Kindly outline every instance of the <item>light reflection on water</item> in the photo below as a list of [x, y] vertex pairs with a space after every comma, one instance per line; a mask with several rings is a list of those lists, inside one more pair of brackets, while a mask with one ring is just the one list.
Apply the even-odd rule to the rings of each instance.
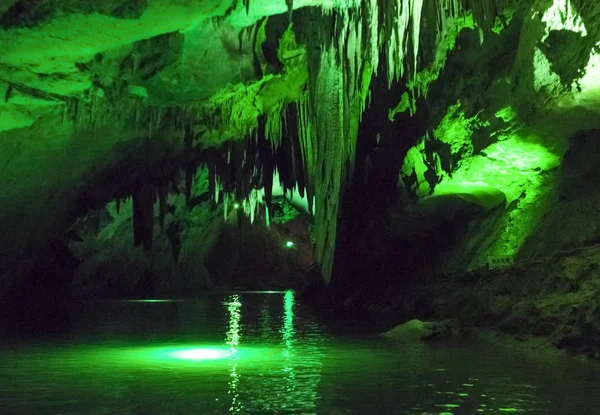
[[485, 345], [464, 343], [399, 345], [382, 339], [335, 338], [295, 299], [292, 291], [265, 295], [253, 293], [223, 294], [186, 302], [107, 302], [90, 304], [75, 313], [75, 325], [70, 337], [58, 342], [0, 345], [0, 410], [1, 414], [22, 413], [51, 414], [173, 413], [226, 414], [446, 414], [509, 413], [598, 414], [597, 392], [600, 388], [600, 372], [597, 367], [570, 359], [529, 358]]
[[226, 338], [226, 343], [229, 347], [230, 364], [229, 362], [230, 372], [229, 388], [228, 393], [231, 398], [231, 405], [228, 411], [233, 414], [240, 412], [243, 408], [243, 404], [240, 398], [238, 388], [240, 380], [241, 374], [238, 368], [238, 362], [240, 358], [238, 348], [240, 341], [241, 300], [239, 294], [235, 294], [230, 296], [226, 304], [227, 306], [229, 318], [229, 327]]

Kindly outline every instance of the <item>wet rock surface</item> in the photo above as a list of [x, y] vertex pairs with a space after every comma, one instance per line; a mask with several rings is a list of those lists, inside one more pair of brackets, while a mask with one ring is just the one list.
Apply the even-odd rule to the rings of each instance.
[[409, 342], [430, 341], [446, 337], [456, 335], [456, 322], [449, 320], [436, 322], [434, 321], [425, 322], [415, 319], [413, 319], [390, 330], [382, 334], [383, 337], [400, 342]]
[[[358, 325], [371, 325], [373, 329], [383, 332], [385, 337], [403, 341], [412, 341], [450, 336], [458, 336], [482, 333], [495, 341], [504, 341], [525, 349], [532, 349], [553, 347], [596, 359], [600, 358], [600, 270], [600, 245], [593, 245], [566, 252], [561, 252], [544, 259], [520, 263], [514, 266], [498, 269], [481, 268], [471, 272], [424, 278], [400, 289], [389, 286], [387, 292], [368, 295], [364, 292], [359, 296], [341, 298], [333, 292], [320, 291], [320, 304], [313, 295], [312, 301], [330, 312], [348, 316], [361, 315], [362, 320], [349, 318], [350, 322], [359, 321]], [[325, 301], [329, 307], [322, 307]]]
[[[385, 218], [374, 219], [363, 249], [370, 266], [360, 270], [358, 284], [321, 291], [320, 296], [313, 296], [317, 307], [344, 315], [364, 314], [365, 318], [357, 324], [368, 325], [381, 332], [387, 332], [392, 328], [411, 320], [434, 321], [454, 320], [449, 333], [460, 334], [492, 332], [494, 341], [516, 340], [512, 343], [527, 349], [556, 348], [596, 358], [600, 356], [600, 228], [597, 184], [600, 180], [597, 130], [576, 134], [572, 139], [572, 148], [565, 156], [562, 166], [546, 176], [547, 197], [536, 205], [533, 219], [536, 223], [519, 253], [498, 268], [490, 269], [489, 264], [481, 264], [486, 258], [483, 254], [501, 237], [503, 229], [517, 230], [509, 226], [528, 213], [521, 208], [518, 201], [486, 211], [457, 197], [446, 197], [427, 203], [418, 203]], [[419, 336], [423, 331], [407, 329], [415, 324], [398, 328], [396, 332]]]

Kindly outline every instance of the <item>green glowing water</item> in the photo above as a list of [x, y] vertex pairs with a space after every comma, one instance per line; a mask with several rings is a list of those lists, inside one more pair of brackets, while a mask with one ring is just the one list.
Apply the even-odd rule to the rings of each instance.
[[246, 293], [210, 295], [194, 301], [112, 302], [88, 303], [73, 311], [72, 331], [59, 339], [43, 341], [5, 340], [0, 345], [0, 414], [130, 414], [188, 414], [439, 414], [508, 413], [599, 414], [597, 392], [600, 388], [600, 372], [596, 366], [571, 359], [532, 359], [486, 345], [458, 343], [412, 345], [393, 343], [379, 338], [337, 337], [296, 301], [293, 292], [267, 294]]

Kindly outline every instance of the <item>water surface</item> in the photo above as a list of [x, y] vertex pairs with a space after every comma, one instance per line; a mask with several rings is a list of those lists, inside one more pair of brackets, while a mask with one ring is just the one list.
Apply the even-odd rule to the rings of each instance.
[[600, 371], [596, 365], [569, 358], [531, 358], [485, 344], [456, 343], [404, 345], [378, 338], [335, 337], [310, 311], [297, 303], [292, 292], [263, 294], [254, 293], [212, 294], [196, 300], [140, 302], [110, 301], [84, 304], [74, 311], [71, 332], [52, 340], [30, 340], [6, 339], [0, 349], [0, 413], [5, 414], [21, 413], [34, 414], [227, 414], [231, 413], [284, 414], [497, 414], [505, 413], [599, 414]]

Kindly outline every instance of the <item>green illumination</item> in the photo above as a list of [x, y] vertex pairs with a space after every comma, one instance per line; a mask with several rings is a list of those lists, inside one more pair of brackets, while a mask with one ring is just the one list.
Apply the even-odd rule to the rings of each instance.
[[591, 54], [583, 76], [578, 82], [573, 84], [572, 91], [572, 97], [566, 97], [559, 102], [559, 107], [566, 107], [583, 106], [597, 108], [600, 103], [600, 42], [596, 46], [596, 51]]
[[493, 161], [498, 161], [503, 163], [510, 169], [517, 171], [522, 171], [538, 169], [545, 171], [550, 170], [558, 166], [560, 162], [560, 158], [546, 149], [543, 145], [538, 142], [518, 138], [514, 137], [513, 139], [500, 143], [493, 144], [483, 151], [487, 158]]
[[268, 299], [264, 299], [261, 309], [260, 318], [260, 331], [262, 339], [269, 339], [269, 334], [271, 330], [272, 320]]
[[287, 290], [284, 296], [284, 316], [283, 327], [281, 331], [283, 335], [283, 339], [286, 346], [288, 348], [292, 347], [294, 343], [294, 337], [295, 333], [294, 326], [294, 306], [295, 302], [294, 297], [294, 292], [291, 290]]
[[474, 131], [484, 125], [479, 119], [477, 114], [471, 118], [466, 118], [464, 113], [461, 108], [461, 104], [459, 100], [455, 105], [449, 107], [446, 115], [435, 130], [434, 135], [437, 140], [450, 145], [452, 154], [461, 154], [463, 157], [472, 155], [474, 149], [472, 144], [471, 137]]
[[240, 206], [239, 203], [235, 203], [234, 205], [234, 209], [239, 209]]
[[522, 138], [518, 136], [514, 136], [506, 140], [493, 144], [483, 151], [482, 155], [473, 157], [462, 161], [460, 167], [452, 173], [452, 177], [445, 177], [435, 190], [435, 195], [452, 194], [472, 194], [474, 188], [491, 188], [499, 190], [506, 195], [507, 202], [511, 202], [519, 198], [525, 189], [533, 191], [532, 180], [538, 171], [546, 171], [558, 166], [561, 159], [542, 145], [537, 137]]
[[268, 206], [265, 205], [265, 216], [266, 226], [269, 227], [270, 227], [270, 219], [269, 210]]
[[[465, 117], [460, 100], [456, 104], [449, 107], [446, 114], [438, 126], [434, 131], [434, 138], [438, 141], [449, 145], [451, 153], [465, 159], [473, 155], [474, 147], [471, 139], [473, 132], [490, 124], [480, 121], [478, 115], [468, 118]], [[425, 176], [430, 169], [434, 170], [437, 177], [442, 178], [446, 172], [442, 169], [441, 160], [437, 153], [433, 153], [433, 161], [426, 161], [426, 152], [425, 143], [429, 140], [430, 136], [428, 132], [427, 135], [416, 145], [408, 151], [403, 164], [402, 173], [403, 177], [415, 176], [416, 182], [413, 186], [412, 191], [420, 198], [430, 195], [431, 191], [430, 185]]]
[[560, 158], [545, 148], [537, 137], [521, 137], [514, 135], [508, 139], [491, 145], [479, 155], [462, 161], [459, 168], [453, 172], [452, 177], [446, 177], [436, 186], [434, 195], [458, 195], [463, 198], [467, 196], [481, 205], [492, 207], [504, 201], [498, 195], [505, 195], [506, 204], [518, 200], [517, 209], [512, 212], [509, 220], [494, 243], [490, 246], [484, 255], [498, 255], [507, 256], [516, 255], [536, 224], [534, 211], [547, 190], [542, 172], [559, 166]]
[[[178, 344], [174, 345], [148, 346], [121, 348], [101, 348], [95, 347], [93, 353], [86, 354], [90, 359], [100, 361], [109, 361], [116, 365], [122, 364], [133, 365], [153, 369], [164, 367], [182, 368], [193, 367], [197, 364], [202, 366], [215, 364], [225, 368], [228, 361], [231, 357], [231, 351], [223, 345], [211, 344]], [[249, 349], [244, 351], [244, 356], [248, 358], [258, 358], [262, 354], [268, 355], [268, 350], [255, 350]]]
[[546, 32], [542, 40], [543, 43], [549, 36], [551, 31], [558, 31], [565, 30], [580, 33], [582, 37], [587, 36], [587, 31], [583, 21], [572, 5], [570, 0], [554, 0], [553, 5], [548, 9], [547, 9], [542, 18], [542, 22], [546, 23]]
[[[464, 159], [469, 157], [473, 154], [474, 148], [471, 139], [473, 132], [483, 127], [489, 125], [485, 122], [480, 122], [478, 115], [466, 119], [459, 100], [455, 105], [450, 106], [445, 116], [434, 131], [434, 138], [438, 141], [449, 145], [451, 153], [459, 156]], [[437, 177], [442, 178], [445, 173], [441, 166], [441, 160], [438, 154], [434, 152], [432, 163], [426, 161], [425, 150], [425, 144], [430, 137], [428, 133], [422, 140], [408, 151], [403, 164], [402, 173], [403, 177], [415, 176], [416, 180], [413, 186], [412, 191], [420, 198], [427, 196], [431, 193], [430, 185], [424, 174], [433, 168]]]
[[492, 29], [493, 32], [499, 35], [503, 31], [506, 26], [510, 25], [511, 21], [512, 21], [517, 9], [516, 7], [511, 7], [507, 6], [502, 9], [502, 18], [499, 16], [496, 17], [494, 26]]
[[126, 302], [145, 303], [166, 303], [173, 302], [176, 300], [164, 299], [142, 299], [138, 300], [125, 300]]
[[[518, 201], [517, 207], [497, 239], [484, 255], [511, 256], [517, 253], [537, 222], [535, 212], [549, 188], [546, 177], [542, 173], [558, 167], [560, 163], [560, 157], [547, 148], [542, 138], [533, 134], [527, 135], [519, 134], [518, 125], [518, 115], [514, 108], [508, 106], [498, 111], [495, 115], [507, 124], [507, 128], [497, 132], [497, 142], [482, 150], [480, 154], [473, 155], [474, 148], [471, 139], [474, 132], [488, 124], [479, 120], [478, 116], [466, 118], [459, 102], [451, 107], [434, 132], [435, 140], [449, 145], [451, 153], [457, 156], [456, 166], [448, 171], [443, 169], [439, 155], [433, 152], [427, 160], [426, 144], [431, 139], [428, 135], [408, 151], [401, 171], [400, 182], [409, 176], [414, 180], [412, 190], [418, 198], [423, 199], [427, 197], [451, 195], [480, 205], [487, 209]], [[429, 172], [438, 177], [439, 182], [431, 193], [430, 184], [426, 177]], [[540, 85], [552, 86], [555, 82], [538, 71]], [[597, 99], [600, 104], [600, 88]], [[597, 82], [600, 87], [600, 74]]]
[[283, 372], [287, 374], [285, 378], [286, 387], [286, 391], [289, 392], [293, 391], [297, 386], [295, 370], [293, 363], [293, 360], [295, 356], [295, 347], [294, 310], [294, 292], [290, 290], [284, 294], [284, 309], [283, 324], [280, 331], [282, 334], [283, 351], [284, 363]]
[[229, 357], [230, 353], [226, 350], [217, 348], [203, 347], [201, 348], [186, 348], [179, 350], [170, 351], [165, 353], [164, 355], [175, 359], [195, 361], [223, 359]]
[[535, 47], [533, 59], [534, 73], [534, 88], [536, 92], [544, 90], [544, 91], [553, 96], [558, 96], [561, 91], [561, 81], [559, 75], [552, 70], [552, 65], [543, 52], [537, 47]]
[[287, 197], [281, 204], [281, 211], [277, 211], [273, 217], [273, 223], [283, 224], [292, 220], [300, 214], [299, 209], [305, 212], [309, 213], [307, 202], [305, 204], [306, 199], [306, 195], [302, 200], [294, 191], [291, 196], [292, 198], [292, 202], [297, 204], [298, 208], [293, 205]]
[[425, 163], [425, 159], [424, 155], [425, 149], [425, 141], [423, 138], [420, 142], [409, 150], [405, 158], [402, 169], [402, 175], [405, 177], [415, 175], [416, 179], [412, 189], [418, 197], [422, 197], [428, 195], [431, 190], [428, 182], [425, 177], [425, 173], [428, 169], [428, 167]]
[[287, 241], [285, 245], [287, 248], [291, 248], [295, 246], [294, 242], [290, 241]]
[[495, 117], [501, 119], [506, 123], [509, 123], [518, 118], [518, 115], [514, 108], [510, 106], [508, 106], [504, 108], [495, 113]]
[[415, 79], [408, 82], [408, 87], [418, 93], [418, 96], [427, 96], [429, 86], [438, 79], [440, 73], [445, 66], [451, 51], [455, 48], [457, 39], [462, 31], [466, 29], [471, 30], [475, 29], [475, 24], [472, 13], [469, 10], [460, 16], [452, 17], [446, 17], [442, 23], [441, 31], [438, 35], [438, 40], [435, 47], [434, 60], [428, 67], [421, 70], [416, 74]]
[[241, 331], [240, 323], [241, 317], [241, 303], [239, 294], [235, 294], [230, 296], [228, 302], [224, 303], [226, 304], [229, 315], [229, 327], [226, 336], [226, 343], [229, 347], [230, 353], [236, 353], [241, 337], [240, 331]]
[[240, 358], [238, 348], [241, 338], [241, 299], [238, 293], [230, 296], [226, 304], [229, 316], [229, 327], [226, 336], [226, 343], [229, 347], [229, 354], [230, 360], [229, 364], [230, 370], [229, 391], [228, 392], [231, 397], [231, 405], [229, 409], [230, 413], [239, 413], [244, 407], [239, 395], [239, 385], [241, 374], [238, 366]]
[[[582, 18], [577, 13], [570, 0], [554, 0], [552, 6], [546, 10], [541, 20], [546, 24], [546, 30], [540, 42], [545, 42], [551, 31], [569, 31], [580, 34], [584, 38], [588, 33]], [[584, 75], [585, 81], [574, 82], [571, 89], [572, 95], [560, 98], [559, 107], [569, 107], [598, 103], [600, 99], [600, 72], [595, 64], [598, 60], [593, 52]], [[557, 96], [563, 92], [559, 77], [552, 69], [552, 65], [540, 49], [536, 47], [534, 53], [534, 86], [536, 91], [543, 90], [548, 93]]]
[[435, 406], [439, 407], [443, 407], [449, 409], [455, 409], [460, 407], [461, 406], [457, 404], [453, 404], [449, 403], [447, 404], [436, 404]]
[[395, 115], [399, 113], [403, 113], [410, 109], [411, 108], [411, 104], [409, 94], [406, 92], [404, 92], [398, 105], [394, 109], [390, 109], [388, 112], [388, 118], [392, 123], [395, 119]]
[[[209, 343], [180, 343], [176, 344], [150, 345], [131, 347], [103, 347], [95, 346], [87, 350], [83, 348], [78, 353], [87, 360], [101, 365], [111, 365], [115, 367], [136, 367], [151, 370], [161, 370], [166, 368], [174, 370], [194, 370], [201, 367], [225, 371], [229, 370], [231, 375], [231, 361], [245, 361], [264, 366], [276, 366], [281, 355], [281, 349], [277, 347], [246, 346], [233, 352], [228, 345]], [[239, 379], [240, 372], [236, 368], [236, 375]]]

